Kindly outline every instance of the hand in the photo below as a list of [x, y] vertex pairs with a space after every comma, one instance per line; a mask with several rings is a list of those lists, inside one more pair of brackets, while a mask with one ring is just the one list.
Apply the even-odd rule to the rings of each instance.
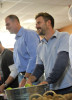
[[5, 85], [3, 83], [0, 87], [0, 93], [3, 93], [4, 91]]
[[44, 81], [38, 84], [39, 85], [48, 84], [48, 82]]
[[20, 81], [19, 87], [24, 87], [25, 83], [26, 83], [26, 79], [22, 79], [21, 83]]
[[28, 79], [26, 83], [26, 84], [30, 84], [32, 87], [32, 84], [30, 80]]

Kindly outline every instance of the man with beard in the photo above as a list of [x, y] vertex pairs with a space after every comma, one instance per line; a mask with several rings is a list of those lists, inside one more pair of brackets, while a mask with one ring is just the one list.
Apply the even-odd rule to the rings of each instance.
[[46, 79], [47, 80], [40, 83], [41, 85], [44, 84], [49, 84], [50, 89], [55, 91], [56, 93], [61, 94], [72, 93], [72, 69], [69, 63], [69, 34], [65, 32], [59, 32], [56, 30], [54, 30], [54, 19], [50, 14], [46, 13], [40, 13], [35, 17], [36, 21], [36, 27], [39, 34], [43, 34], [44, 36], [44, 37], [41, 41], [38, 47], [37, 53], [36, 66], [35, 70], [34, 71], [27, 81], [27, 83], [32, 84], [32, 82], [34, 82], [37, 78], [38, 80], [40, 76], [45, 72]]
[[[25, 29], [20, 25], [20, 23], [19, 18], [15, 15], [10, 15], [6, 17], [5, 20], [6, 25], [6, 29], [9, 30], [10, 33], [15, 34], [16, 34], [16, 38], [15, 36], [16, 41], [14, 47], [14, 51], [13, 55], [14, 59], [14, 63], [17, 69], [19, 74], [18, 73], [19, 84], [22, 80], [23, 83], [25, 83], [27, 78], [29, 78], [30, 75], [33, 71], [35, 67], [36, 61], [37, 47], [40, 41], [39, 35], [34, 31], [33, 30]], [[19, 85], [22, 86], [24, 85]]]

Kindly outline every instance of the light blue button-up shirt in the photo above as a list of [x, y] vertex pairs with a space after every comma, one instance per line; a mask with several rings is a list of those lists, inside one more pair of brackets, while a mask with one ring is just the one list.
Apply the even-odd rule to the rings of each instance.
[[40, 39], [38, 35], [35, 31], [31, 30], [24, 29], [22, 26], [21, 28], [17, 34], [15, 38], [16, 40], [14, 47], [14, 53], [13, 54], [14, 58], [14, 62], [18, 70], [18, 72], [22, 72], [26, 71], [28, 73], [32, 73], [35, 67], [36, 61], [37, 47], [40, 41]]
[[71, 66], [72, 68], [72, 35], [71, 33], [69, 40], [69, 54]]
[[[61, 32], [55, 31], [54, 36], [53, 34], [52, 38], [49, 39], [48, 42], [44, 39], [42, 40], [38, 47], [38, 51], [37, 56], [36, 64], [43, 64], [44, 65], [45, 75], [47, 79], [49, 75], [52, 71], [52, 70], [54, 67], [55, 62], [57, 58], [57, 54], [60, 52], [65, 51], [65, 52], [69, 52], [69, 34], [68, 34], [65, 32]], [[56, 90], [59, 89], [68, 88], [66, 87], [72, 86], [72, 69], [70, 65], [69, 64], [62, 76], [58, 81], [59, 82], [53, 83], [55, 84], [50, 84], [50, 89]]]

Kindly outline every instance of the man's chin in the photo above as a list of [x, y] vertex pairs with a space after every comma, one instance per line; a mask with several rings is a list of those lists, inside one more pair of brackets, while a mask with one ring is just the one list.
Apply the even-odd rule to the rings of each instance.
[[44, 33], [40, 32], [39, 35], [46, 35]]
[[9, 30], [10, 34], [14, 34], [15, 33], [10, 31]]
[[9, 33], [13, 34], [15, 33], [11, 32]]
[[37, 33], [40, 35], [44, 35], [46, 34], [42, 32], [40, 28], [38, 31], [37, 29]]

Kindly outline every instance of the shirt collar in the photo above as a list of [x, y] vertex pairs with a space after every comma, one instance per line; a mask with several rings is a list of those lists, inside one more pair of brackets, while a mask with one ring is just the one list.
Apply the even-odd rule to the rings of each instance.
[[[56, 29], [55, 32], [51, 38], [49, 39], [57, 38], [58, 36], [58, 31]], [[47, 43], [48, 41], [44, 38], [41, 40], [43, 44], [43, 42]]]
[[16, 35], [15, 39], [17, 39], [17, 38], [22, 36], [23, 32], [21, 31], [23, 31], [23, 27], [22, 26]]
[[55, 32], [51, 38], [56, 37], [57, 39], [58, 35], [58, 31], [56, 29]]

